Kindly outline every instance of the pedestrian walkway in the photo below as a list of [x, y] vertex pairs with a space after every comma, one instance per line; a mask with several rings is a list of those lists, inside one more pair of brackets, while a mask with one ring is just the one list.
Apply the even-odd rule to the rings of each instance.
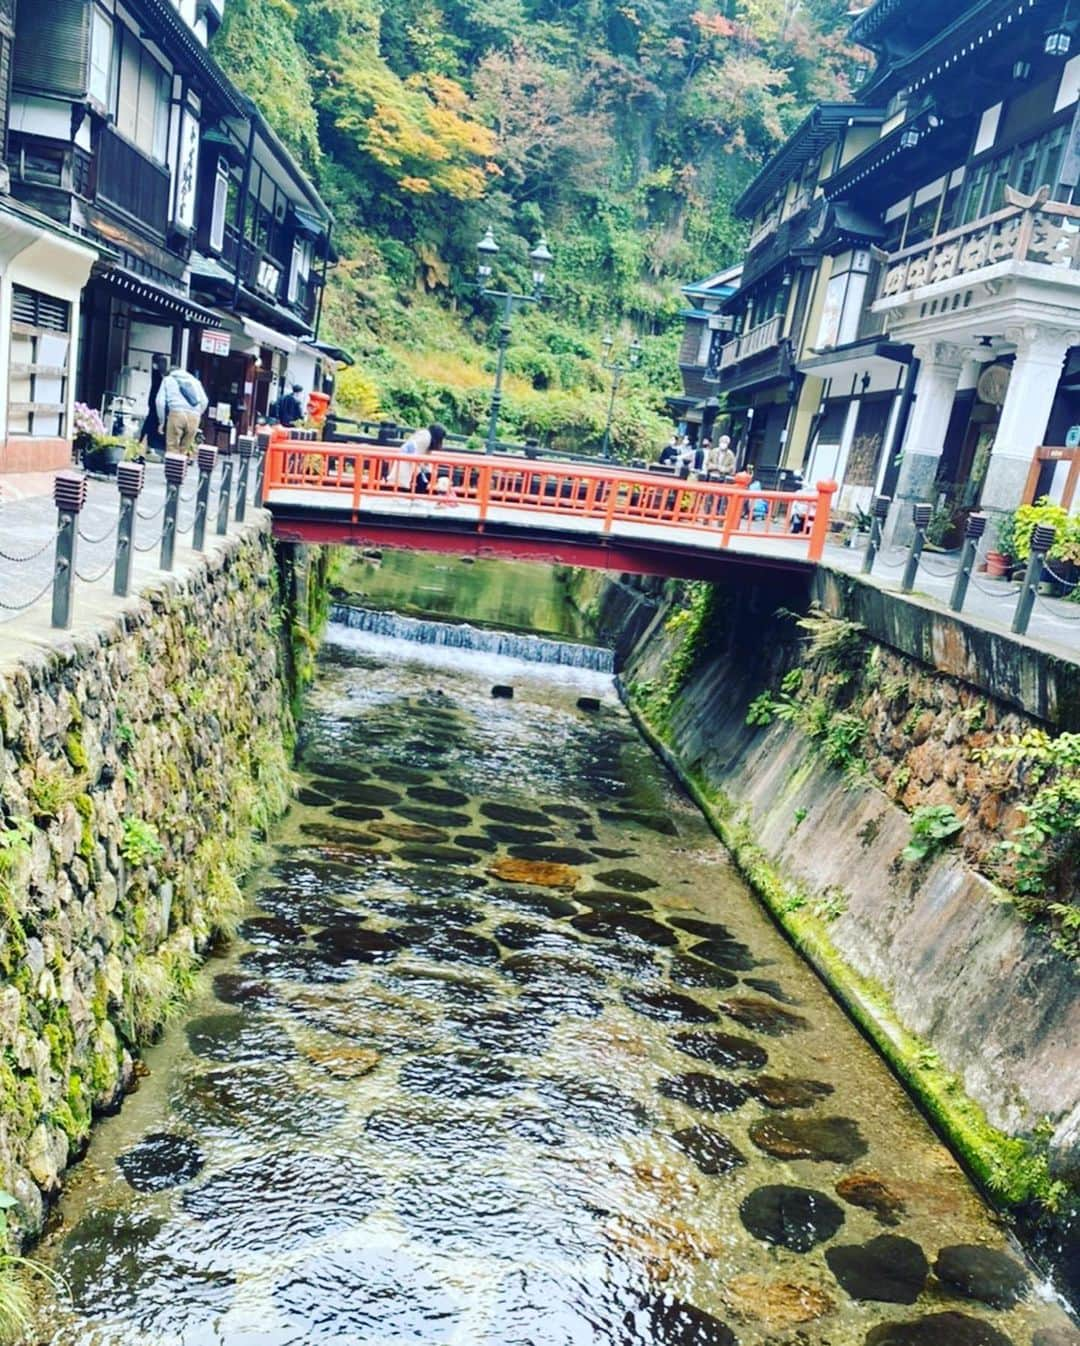
[[[1080, 603], [1038, 595], [1026, 637], [1012, 636], [1058, 657], [1075, 662], [1080, 658]], [[977, 570], [972, 576], [961, 616], [964, 621], [994, 632], [1011, 635], [1010, 629], [1020, 589], [1020, 582], [993, 580]], [[826, 543], [821, 565], [848, 574], [859, 575], [863, 581], [884, 590], [898, 594], [908, 554], [907, 549], [883, 549], [879, 552], [871, 576], [861, 576], [867, 537], [859, 534], [854, 547]], [[959, 553], [923, 553], [911, 599], [916, 602], [930, 602], [932, 606], [947, 610], [959, 562]]]

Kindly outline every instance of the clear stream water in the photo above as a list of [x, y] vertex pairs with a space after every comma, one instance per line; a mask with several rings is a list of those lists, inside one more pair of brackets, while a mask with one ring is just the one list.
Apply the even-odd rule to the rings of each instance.
[[[191, 1011], [145, 1057], [149, 1073], [118, 1115], [103, 1121], [60, 1203], [41, 1253], [69, 1287], [41, 1305], [36, 1346], [589, 1346], [1070, 1346], [1076, 1339], [1057, 1301], [861, 1036], [761, 912], [701, 817], [637, 737], [605, 674], [401, 642], [331, 626], [307, 723], [302, 792], [250, 889], [250, 911], [229, 951], [206, 966]], [[492, 699], [492, 683], [513, 684], [514, 700]]]

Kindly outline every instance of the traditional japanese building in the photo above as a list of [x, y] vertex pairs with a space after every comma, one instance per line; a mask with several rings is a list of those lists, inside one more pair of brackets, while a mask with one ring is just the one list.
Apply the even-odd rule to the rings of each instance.
[[731, 330], [732, 318], [723, 312], [725, 303], [737, 292], [741, 278], [742, 264], [726, 269], [702, 280], [682, 287], [681, 292], [687, 304], [681, 314], [685, 325], [679, 354], [679, 365], [683, 388], [682, 396], [668, 398], [668, 405], [677, 421], [696, 443], [699, 437], [711, 436], [719, 413], [719, 400], [714, 381], [708, 377], [713, 348], [719, 333]]

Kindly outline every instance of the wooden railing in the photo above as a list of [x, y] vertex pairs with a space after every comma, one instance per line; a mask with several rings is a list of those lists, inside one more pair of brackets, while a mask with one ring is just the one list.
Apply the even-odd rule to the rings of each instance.
[[[737, 539], [759, 543], [804, 542], [808, 560], [820, 561], [836, 482], [822, 482], [811, 492], [751, 491], [746, 474], [727, 484], [692, 481], [611, 465], [570, 464], [448, 452], [417, 456], [373, 444], [351, 446], [329, 443], [302, 443], [278, 437], [268, 446], [263, 503], [303, 507], [308, 496], [312, 510], [349, 508], [353, 513], [406, 515], [419, 507], [484, 528], [485, 522], [551, 527], [563, 522], [584, 534], [609, 535], [617, 525], [642, 524], [685, 533], [685, 545], [701, 545], [709, 536], [725, 548]], [[596, 528], [580, 527], [587, 520]]]
[[103, 127], [98, 141], [96, 160], [96, 198], [125, 212], [162, 237], [168, 229], [169, 170], [156, 162], [109, 127]]
[[1008, 206], [997, 212], [889, 256], [885, 265], [878, 303], [920, 288], [952, 280], [965, 281], [974, 273], [1005, 262], [1032, 262], [1062, 270], [1076, 269], [1080, 263], [1080, 207], [1051, 201], [1039, 207]]
[[778, 314], [754, 327], [746, 334], [727, 343], [721, 351], [719, 366], [721, 370], [776, 346], [779, 342], [782, 329], [783, 315]]

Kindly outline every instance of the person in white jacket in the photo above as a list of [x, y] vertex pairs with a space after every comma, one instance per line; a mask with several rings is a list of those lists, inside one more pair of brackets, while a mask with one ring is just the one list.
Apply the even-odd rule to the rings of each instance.
[[165, 427], [166, 452], [193, 452], [202, 416], [208, 406], [208, 398], [199, 379], [184, 369], [175, 367], [163, 378], [157, 395], [156, 406], [159, 423]]

